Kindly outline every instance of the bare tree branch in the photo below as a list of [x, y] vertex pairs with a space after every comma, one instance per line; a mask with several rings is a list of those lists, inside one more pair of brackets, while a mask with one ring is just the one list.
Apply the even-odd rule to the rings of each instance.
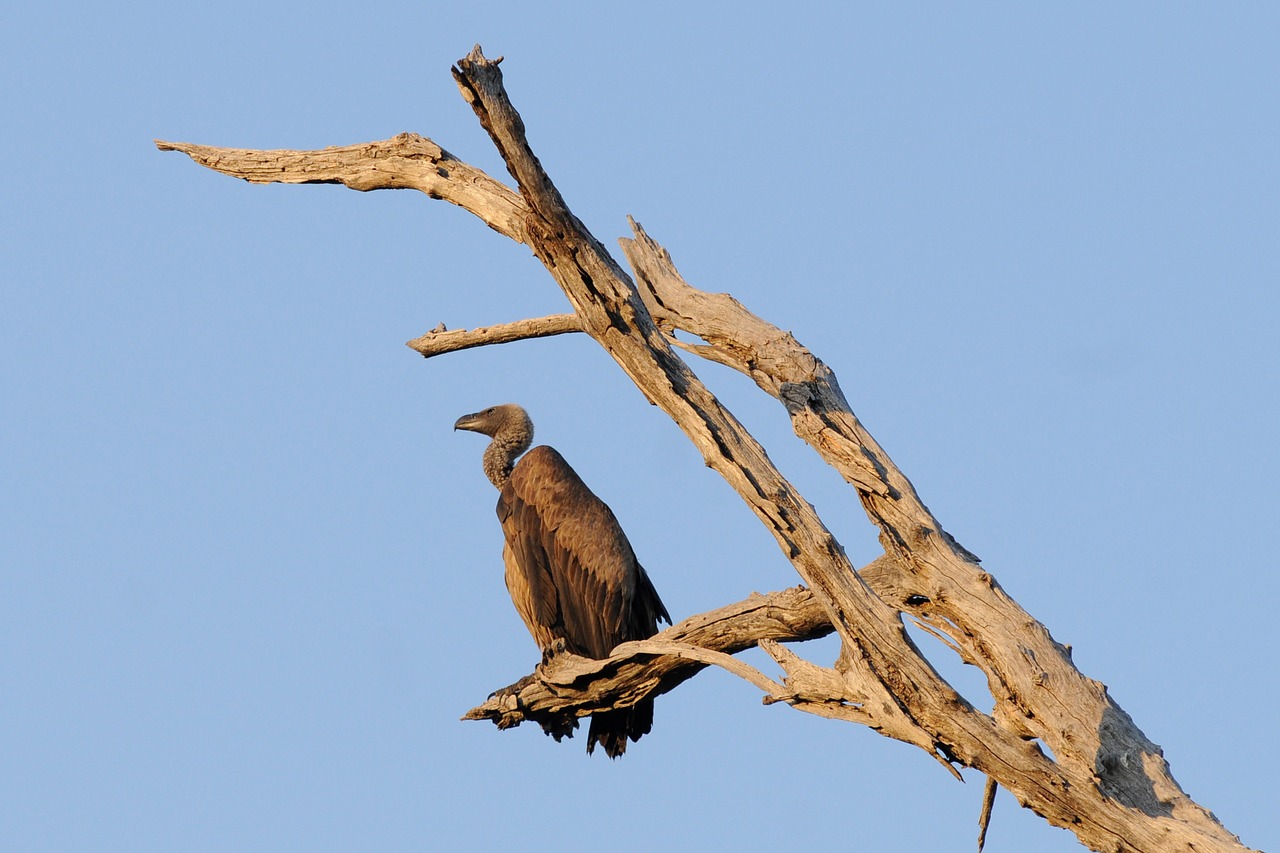
[[719, 667], [754, 685], [766, 693], [766, 704], [770, 699], [777, 701], [783, 698], [787, 692], [785, 687], [764, 675], [761, 671], [726, 653], [711, 650], [690, 644], [652, 638], [647, 640], [631, 641], [618, 645], [611, 654], [636, 655], [662, 655]]
[[[1047, 629], [1010, 598], [977, 560], [942, 528], [908, 481], [855, 416], [830, 370], [789, 334], [756, 317], [731, 296], [700, 292], [682, 279], [668, 253], [631, 220], [635, 239], [620, 241], [645, 295], [663, 325], [702, 337], [719, 361], [747, 375], [786, 407], [796, 433], [855, 487], [870, 519], [879, 526], [886, 551], [899, 557], [870, 569], [879, 576], [881, 597], [917, 617], [929, 632], [947, 636], [962, 658], [983, 668], [997, 705], [994, 716], [1011, 732], [1041, 738], [1061, 760], [1068, 760], [1093, 776], [1120, 801], [1151, 814], [1168, 813], [1216, 826], [1216, 817], [1193, 802], [1174, 781], [1160, 751], [1107, 694], [1104, 686], [1076, 670], [1068, 649], [1054, 641]], [[961, 741], [955, 754], [963, 763], [982, 767], [980, 756], [967, 754]]]
[[[861, 712], [862, 697], [849, 694], [847, 685], [835, 670], [813, 666], [778, 644], [805, 641], [829, 635], [834, 630], [820, 601], [804, 586], [764, 595], [756, 594], [741, 602], [691, 617], [645, 641], [622, 644], [606, 660], [592, 660], [567, 654], [556, 655], [517, 683], [499, 690], [485, 703], [469, 712], [463, 719], [488, 719], [507, 729], [527, 719], [539, 721], [549, 730], [565, 730], [566, 716], [582, 717], [603, 709], [622, 707], [667, 692], [698, 673], [704, 666], [686, 663], [717, 665], [752, 682], [765, 693], [765, 704], [783, 702], [810, 713], [869, 724], [872, 718]], [[728, 656], [756, 646], [765, 650], [787, 674], [781, 685]], [[875, 591], [890, 593], [893, 558], [884, 554], [859, 571]], [[691, 649], [702, 649], [709, 654], [701, 657]]]
[[573, 314], [559, 314], [468, 330], [450, 330], [440, 327], [410, 341], [405, 344], [427, 358], [470, 348], [583, 331], [577, 316]]
[[[591, 660], [562, 652], [541, 663], [532, 675], [500, 691], [462, 717], [466, 720], [491, 720], [508, 729], [526, 719], [537, 721], [549, 732], [569, 733], [576, 718], [612, 708], [623, 707], [667, 692], [698, 673], [710, 663], [725, 666], [722, 657], [701, 658], [689, 653], [691, 647], [726, 657], [766, 641], [796, 642], [826, 636], [833, 630], [822, 604], [806, 588], [798, 587], [763, 595], [754, 595], [743, 601], [685, 619], [643, 643], [626, 643], [605, 660]], [[778, 685], [767, 679], [756, 683], [769, 694]]]
[[496, 231], [520, 243], [525, 242], [523, 224], [525, 213], [523, 202], [515, 192], [478, 169], [454, 157], [431, 140], [413, 133], [402, 133], [388, 140], [312, 151], [235, 149], [154, 140], [159, 151], [182, 151], [198, 163], [213, 170], [254, 183], [319, 184], [340, 184], [361, 192], [386, 189], [416, 189], [435, 199], [442, 199], [468, 210]]

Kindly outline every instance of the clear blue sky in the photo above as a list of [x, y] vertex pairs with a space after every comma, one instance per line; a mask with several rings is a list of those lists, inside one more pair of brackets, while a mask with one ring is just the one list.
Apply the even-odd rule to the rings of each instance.
[[[616, 512], [676, 618], [797, 582], [792, 570], [740, 501], [589, 340], [569, 336], [423, 361], [401, 344], [438, 324], [473, 326], [565, 310], [565, 300], [533, 257], [456, 208], [415, 194], [245, 185], [153, 148], [153, 137], [247, 147], [324, 147], [418, 131], [501, 178], [506, 174], [448, 73], [476, 41], [498, 56], [536, 151], [577, 213], [610, 246], [633, 213], [701, 288], [728, 292], [796, 336], [835, 369], [854, 407], [941, 520], [1163, 747], [1182, 786], [1253, 847], [1277, 847], [1275, 604], [1280, 250], [1280, 10], [1274, 4], [701, 4], [232, 4], [14, 5], [0, 35], [5, 124], [0, 227], [0, 849], [31, 851], [98, 850], [972, 850], [982, 780], [959, 785], [920, 752], [860, 729], [761, 704], [755, 688], [713, 671], [659, 701], [655, 731], [613, 764], [527, 727], [504, 733], [457, 717], [530, 669], [539, 657], [503, 590], [492, 488], [480, 472], [481, 438], [449, 430], [458, 414], [516, 400]], [[859, 562], [877, 555], [875, 535], [850, 491], [789, 433], [784, 413], [740, 377], [698, 362], [695, 367], [766, 443]], [[1068, 851], [1079, 845], [1001, 795], [988, 850]], [[981, 682], [932, 642], [925, 647], [971, 699], [985, 706]]]

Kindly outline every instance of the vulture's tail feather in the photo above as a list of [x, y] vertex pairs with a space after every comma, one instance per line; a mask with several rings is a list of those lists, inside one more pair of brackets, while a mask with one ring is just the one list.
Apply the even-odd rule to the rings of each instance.
[[641, 702], [630, 708], [594, 714], [591, 718], [588, 735], [587, 750], [588, 754], [592, 754], [597, 743], [601, 744], [609, 758], [617, 758], [625, 753], [628, 739], [637, 741], [652, 728], [654, 705], [652, 700]]

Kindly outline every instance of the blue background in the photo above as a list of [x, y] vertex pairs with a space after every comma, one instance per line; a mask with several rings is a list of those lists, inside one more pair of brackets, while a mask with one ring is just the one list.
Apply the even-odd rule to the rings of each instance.
[[[1277, 448], [1280, 11], [1272, 4], [435, 4], [228, 3], [10, 7], [0, 38], [4, 119], [0, 260], [0, 847], [15, 850], [972, 850], [982, 785], [975, 773], [961, 786], [922, 753], [864, 730], [761, 704], [754, 687], [710, 671], [659, 701], [655, 731], [615, 763], [526, 727], [505, 733], [457, 718], [538, 660], [502, 586], [494, 495], [478, 464], [483, 441], [449, 429], [458, 414], [514, 399], [617, 513], [676, 619], [797, 581], [773, 541], [679, 433], [583, 335], [421, 359], [401, 344], [440, 323], [465, 328], [566, 310], [566, 302], [534, 258], [457, 208], [415, 194], [246, 185], [154, 149], [152, 138], [246, 147], [317, 148], [419, 132], [504, 181], [507, 174], [447, 72], [477, 42], [498, 56], [535, 150], [578, 215], [611, 247], [633, 213], [699, 288], [731, 292], [835, 368], [852, 405], [941, 520], [1163, 747], [1182, 786], [1254, 848], [1277, 845], [1274, 633]], [[762, 440], [860, 563], [879, 553], [874, 533], [849, 489], [790, 433], [784, 412], [743, 378], [699, 361], [693, 365]], [[988, 843], [989, 851], [1081, 849], [1002, 792]], [[981, 679], [932, 639], [919, 642], [969, 699], [989, 708]], [[806, 654], [829, 663], [836, 647], [825, 641]]]

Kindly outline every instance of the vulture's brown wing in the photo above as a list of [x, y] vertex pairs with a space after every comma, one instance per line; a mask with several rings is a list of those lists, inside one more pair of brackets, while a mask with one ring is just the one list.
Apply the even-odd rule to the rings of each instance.
[[643, 597], [641, 613], [666, 613], [636, 559], [633, 551], [610, 509], [596, 497], [555, 449], [541, 445], [530, 450], [515, 467], [499, 498], [498, 514], [504, 530], [510, 562], [507, 578], [514, 602], [539, 643], [545, 648], [549, 638], [563, 638], [571, 652], [594, 658], [604, 658], [619, 642], [651, 636], [653, 629], [634, 637], [637, 625], [633, 605], [639, 592]]

